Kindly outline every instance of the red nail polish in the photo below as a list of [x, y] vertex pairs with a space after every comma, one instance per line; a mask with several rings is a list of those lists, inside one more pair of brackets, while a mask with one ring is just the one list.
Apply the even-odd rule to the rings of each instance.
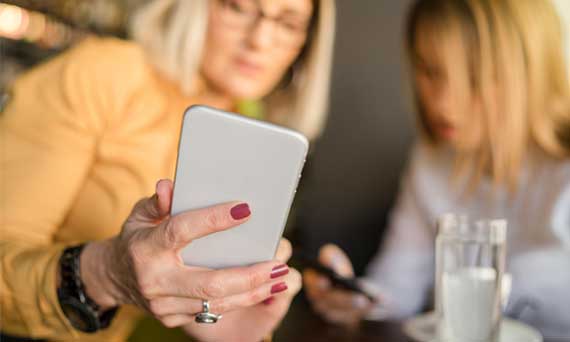
[[263, 304], [268, 305], [272, 304], [274, 302], [275, 298], [274, 297], [270, 297], [266, 299], [263, 302]]
[[247, 203], [243, 203], [235, 206], [230, 210], [231, 217], [235, 220], [240, 220], [250, 216], [251, 212], [248, 204]]
[[273, 279], [283, 276], [289, 273], [289, 269], [287, 265], [283, 264], [281, 265], [279, 265], [273, 268], [270, 275], [270, 278]]
[[271, 294], [274, 294], [282, 292], [286, 290], [287, 290], [288, 287], [287, 287], [286, 283], [282, 282], [277, 284], [276, 284], [271, 287]]

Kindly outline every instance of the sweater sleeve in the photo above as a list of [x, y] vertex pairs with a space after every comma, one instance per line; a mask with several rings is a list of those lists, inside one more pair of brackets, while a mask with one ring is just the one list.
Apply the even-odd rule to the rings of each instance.
[[49, 338], [76, 335], [60, 308], [56, 292], [56, 277], [59, 257], [65, 245], [54, 242], [54, 235], [65, 220], [77, 194], [89, 173], [96, 154], [97, 143], [104, 131], [108, 115], [118, 109], [120, 105], [112, 82], [105, 76], [113, 73], [114, 60], [109, 56], [98, 60], [101, 46], [119, 44], [88, 40], [67, 52], [33, 69], [19, 78], [14, 84], [10, 101], [0, 115], [0, 182], [1, 231], [0, 236], [0, 311], [2, 315], [2, 329], [6, 334], [38, 338]]

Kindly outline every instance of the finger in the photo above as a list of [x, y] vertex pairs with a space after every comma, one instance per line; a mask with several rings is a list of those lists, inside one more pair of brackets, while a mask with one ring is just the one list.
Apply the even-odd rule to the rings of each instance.
[[293, 268], [289, 268], [289, 272], [284, 278], [285, 283], [287, 284], [288, 289], [286, 293], [285, 292], [285, 297], [293, 297], [301, 290], [302, 286], [302, 278], [301, 273], [297, 270]]
[[311, 269], [304, 270], [303, 280], [305, 285], [305, 290], [307, 294], [311, 300], [315, 300], [321, 297], [326, 291], [330, 290], [331, 285], [329, 280], [325, 277], [320, 275], [315, 271]]
[[360, 316], [353, 313], [342, 311], [332, 310], [328, 311], [320, 314], [325, 318], [325, 320], [332, 323], [339, 324], [346, 326], [353, 326], [357, 324], [361, 320]]
[[[156, 317], [162, 317], [174, 315], [194, 315], [203, 311], [202, 304], [202, 300], [184, 297], [159, 297], [154, 299], [149, 302], [149, 311]], [[210, 302], [210, 312], [221, 313], [213, 309]]]
[[340, 275], [344, 277], [350, 278], [354, 277], [352, 265], [347, 255], [337, 246], [333, 244], [327, 244], [320, 249], [319, 256], [319, 261], [324, 265], [328, 266]]
[[165, 327], [170, 328], [174, 328], [182, 326], [190, 323], [195, 321], [195, 317], [190, 315], [176, 314], [174, 315], [168, 315], [163, 317], [159, 317], [159, 320]]
[[361, 310], [340, 309], [332, 307], [325, 302], [319, 301], [317, 302], [313, 302], [312, 305], [313, 310], [321, 315], [326, 320], [335, 323], [350, 324], [356, 323], [362, 319], [366, 313]]
[[284, 263], [288, 261], [291, 256], [292, 252], [292, 246], [288, 239], [282, 238], [281, 238], [276, 254], [275, 259]]
[[236, 309], [254, 306], [271, 297], [275, 298], [282, 295], [288, 291], [288, 284], [284, 281], [278, 281], [280, 282], [269, 283], [249, 292], [220, 299], [212, 300], [213, 310], [217, 310], [220, 312], [228, 312]]
[[[227, 297], [209, 300], [210, 312], [217, 314], [221, 314], [242, 308], [253, 306], [260, 303], [268, 298], [282, 295], [289, 290], [289, 284], [283, 280], [268, 283], [247, 292]], [[202, 300], [184, 297], [161, 297], [151, 301], [150, 306], [151, 312], [158, 317], [162, 316], [178, 314], [185, 314], [194, 315], [202, 311]]]
[[[301, 274], [296, 270], [291, 268], [291, 272], [281, 280], [277, 280], [264, 285], [246, 293], [213, 300], [209, 301], [210, 307], [210, 311], [219, 314], [231, 311], [239, 308], [251, 306], [258, 304], [270, 298], [281, 300], [282, 297], [291, 298], [301, 289]], [[193, 315], [202, 311], [202, 300], [184, 297], [159, 297], [151, 301], [149, 305], [152, 313], [157, 317], [178, 314], [188, 314]]]
[[361, 311], [365, 312], [370, 308], [372, 303], [364, 296], [362, 295], [347, 291], [334, 289], [325, 294], [319, 301], [324, 302], [328, 305], [327, 306], [333, 309], [339, 310], [354, 311]]
[[172, 193], [172, 182], [169, 180], [161, 180], [157, 182], [156, 187], [155, 194], [152, 196], [141, 200], [136, 203], [128, 220], [133, 220], [145, 223], [154, 223], [167, 217], [170, 210], [170, 204]]
[[275, 297], [272, 296], [262, 302], [266, 305], [271, 305], [275, 303], [288, 303], [298, 294], [302, 287], [302, 277], [299, 271], [291, 267], [290, 272], [286, 277], [285, 281], [289, 289], [283, 295]]
[[195, 239], [234, 227], [247, 221], [252, 213], [247, 203], [232, 202], [209, 207], [187, 211], [172, 217], [162, 225], [157, 228], [153, 233], [157, 235], [157, 240], [162, 247], [168, 249], [178, 249], [183, 247]]
[[214, 299], [212, 302], [215, 307], [222, 312], [226, 312], [241, 308], [255, 305], [272, 298], [275, 302], [290, 302], [293, 297], [299, 292], [302, 286], [301, 274], [295, 269], [291, 268], [288, 274], [281, 279], [264, 285], [252, 291], [245, 293], [221, 299]]
[[157, 182], [156, 187], [156, 194], [158, 198], [157, 202], [158, 212], [160, 217], [163, 217], [169, 215], [171, 208], [172, 197], [173, 191], [173, 184], [171, 180], [166, 179], [162, 179]]
[[167, 287], [162, 295], [179, 296], [209, 300], [226, 297], [250, 291], [267, 283], [281, 278], [289, 273], [289, 267], [285, 264], [280, 263], [276, 261], [261, 263], [246, 267], [240, 267], [217, 270], [212, 270], [198, 271], [194, 268], [185, 266], [177, 272], [172, 272], [165, 281]]

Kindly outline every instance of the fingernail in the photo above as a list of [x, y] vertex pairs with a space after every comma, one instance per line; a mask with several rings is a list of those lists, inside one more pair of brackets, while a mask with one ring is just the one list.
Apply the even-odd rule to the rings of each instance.
[[275, 279], [276, 278], [281, 277], [289, 273], [289, 269], [287, 265], [283, 264], [277, 266], [272, 269], [270, 276], [271, 279]]
[[235, 220], [240, 220], [250, 216], [251, 212], [248, 204], [247, 203], [243, 203], [235, 206], [230, 210], [231, 217]]
[[276, 284], [271, 287], [271, 294], [274, 294], [282, 292], [286, 290], [287, 290], [288, 287], [287, 287], [286, 283], [282, 282], [277, 284]]
[[155, 193], [158, 193], [159, 185], [162, 182], [166, 180], [167, 179], [160, 179], [156, 182], [155, 187]]
[[353, 307], [358, 309], [362, 309], [366, 308], [369, 304], [369, 303], [368, 299], [363, 296], [359, 295], [353, 297], [352, 303]]
[[156, 182], [155, 187], [155, 194], [159, 193], [158, 192], [158, 188], [160, 181], [161, 183], [161, 178], [160, 180]]
[[270, 297], [266, 299], [263, 302], [263, 304], [268, 305], [272, 304], [274, 302], [275, 298], [274, 297]]

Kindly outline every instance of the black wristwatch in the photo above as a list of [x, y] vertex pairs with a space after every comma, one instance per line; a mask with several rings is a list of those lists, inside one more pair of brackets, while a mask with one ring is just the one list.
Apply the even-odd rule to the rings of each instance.
[[72, 247], [65, 249], [60, 259], [60, 267], [61, 283], [57, 290], [58, 297], [61, 308], [73, 327], [83, 332], [92, 333], [96, 332], [109, 326], [117, 311], [117, 307], [101, 312], [99, 306], [92, 300], [87, 295], [80, 276], [80, 256], [85, 244]]

